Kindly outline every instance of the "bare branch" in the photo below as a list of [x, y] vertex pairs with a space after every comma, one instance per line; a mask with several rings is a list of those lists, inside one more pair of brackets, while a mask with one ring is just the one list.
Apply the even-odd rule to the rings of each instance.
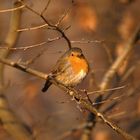
[[46, 27], [48, 27], [48, 24], [45, 24], [41, 25], [33, 27], [26, 28], [18, 29], [17, 32], [29, 31], [34, 30], [40, 29]]
[[70, 10], [69, 8], [68, 10], [66, 10], [62, 16], [60, 18], [56, 24], [57, 28], [68, 14], [69, 14]]
[[[125, 138], [127, 140], [136, 140], [135, 138], [127, 133], [122, 129], [115, 124], [113, 123], [105, 117], [102, 113], [98, 112], [96, 108], [91, 105], [93, 104], [88, 103], [86, 100], [81, 97], [77, 90], [74, 89], [69, 87], [64, 87], [66, 86], [62, 85], [61, 84], [56, 82], [55, 79], [51, 78], [50, 81], [54, 84], [68, 93], [69, 93], [70, 96], [75, 98], [78, 103], [80, 104], [86, 109], [92, 113], [96, 116], [100, 118], [101, 120], [115, 131]], [[16, 68], [23, 71], [31, 74], [40, 78], [47, 79], [48, 77], [49, 76], [43, 73], [30, 68], [28, 68], [23, 65], [21, 65], [17, 63], [7, 59], [4, 59], [0, 58], [0, 62], [5, 64]]]
[[[6, 38], [3, 44], [3, 46], [6, 46], [6, 48], [11, 49], [14, 45], [18, 37], [18, 33], [16, 31], [19, 27], [20, 23], [21, 13], [21, 9], [19, 9], [15, 11], [14, 10], [11, 16], [10, 24], [9, 26], [9, 30]], [[10, 51], [10, 50], [3, 49], [5, 50], [1, 50], [0, 53], [0, 57], [5, 58], [7, 57]], [[4, 82], [3, 75], [3, 70], [4, 66], [0, 64], [0, 76], [1, 78], [0, 82]], [[21, 6], [21, 3], [17, 2], [15, 4], [15, 8]], [[4, 83], [1, 83], [2, 87]], [[3, 48], [5, 47], [0, 47]]]
[[[44, 45], [48, 43], [50, 43], [54, 41], [59, 40], [63, 38], [62, 36], [57, 36], [59, 37], [52, 38], [48, 38], [48, 41], [41, 42], [33, 45], [24, 46], [22, 47], [14, 47], [10, 48], [6, 47], [0, 47], [0, 49], [1, 49], [14, 50], [12, 51], [16, 50], [14, 51], [19, 50], [26, 50], [30, 49]], [[91, 41], [87, 40], [89, 41], [84, 40], [86, 41], [71, 41], [71, 43], [78, 43], [82, 44], [91, 43], [100, 43], [100, 41], [94, 40], [96, 41]]]
[[7, 59], [0, 58], [0, 62], [10, 66], [14, 67], [18, 69], [20, 69], [20, 70], [33, 75], [43, 79], [47, 79], [48, 75], [44, 73], [36, 71], [37, 70], [32, 69], [20, 64]]
[[25, 7], [25, 5], [23, 5], [13, 8], [2, 10], [0, 10], [0, 13], [11, 12], [21, 9]]
[[[16, 140], [33, 140], [32, 133], [27, 128], [27, 126], [26, 126], [20, 122], [12, 111], [10, 110], [8, 102], [3, 93], [5, 88], [3, 73], [4, 69], [4, 64], [0, 64], [0, 109], [0, 119], [5, 130]], [[9, 27], [9, 31], [5, 40], [4, 45], [6, 45], [9, 49], [13, 47], [17, 40], [18, 36], [18, 34], [16, 30], [19, 28], [21, 15], [21, 10], [23, 7], [24, 6], [20, 3], [16, 1], [14, 4], [14, 8], [10, 10], [9, 8], [7, 11], [13, 11], [11, 18]], [[0, 51], [0, 58], [2, 59], [6, 58], [9, 54], [10, 50], [5, 50], [7, 49]]]
[[100, 40], [84, 40], [78, 41], [72, 40], [71, 43], [77, 43], [81, 44], [94, 43], [100, 43], [104, 42], [104, 40], [98, 41]]
[[70, 50], [71, 46], [72, 48], [71, 43], [69, 39], [66, 35], [65, 32], [55, 25], [51, 24], [44, 16], [33, 9], [26, 4], [21, 0], [18, 1], [20, 2], [24, 5], [25, 5], [26, 8], [32, 12], [40, 17], [44, 22], [48, 24], [49, 27], [53, 30], [55, 30], [59, 32], [66, 41]]
[[121, 56], [118, 57], [107, 72], [104, 77], [101, 84], [100, 85], [100, 89], [103, 90], [107, 88], [110, 82], [114, 76], [116, 72], [120, 66], [124, 61], [134, 47], [134, 44], [137, 37], [137, 35], [140, 29], [140, 25], [138, 25], [138, 26], [134, 32], [132, 36], [128, 41], [126, 44], [125, 50], [124, 51]]
[[95, 94], [100, 94], [101, 95], [106, 94], [104, 92], [114, 91], [123, 89], [128, 86], [126, 85], [118, 87], [115, 88], [111, 88], [103, 90], [99, 90], [95, 91], [87, 92], [88, 95]]
[[45, 12], [46, 11], [47, 11], [49, 5], [51, 1], [52, 0], [48, 0], [48, 1], [45, 7], [41, 13], [42, 16]]
[[[116, 72], [122, 63], [123, 63], [125, 59], [129, 54], [134, 47], [134, 43], [137, 41], [137, 37], [139, 33], [140, 29], [140, 25], [138, 25], [131, 38], [127, 41], [125, 49], [121, 56], [118, 57], [106, 73], [102, 80], [101, 84], [99, 86], [99, 91], [102, 92], [108, 88], [113, 77], [115, 76]], [[90, 113], [89, 116], [93, 116], [91, 120], [92, 123], [96, 122], [95, 120], [95, 116]], [[91, 125], [91, 128], [87, 130], [90, 130], [89, 134], [90, 133], [91, 133], [93, 125], [92, 127]], [[86, 132], [87, 128], [86, 129], [85, 127], [84, 132]], [[100, 97], [102, 97], [101, 93], [99, 96]], [[83, 133], [83, 135], [87, 135], [85, 134]], [[88, 121], [87, 122], [88, 124]]]
[[61, 36], [59, 37], [54, 38], [50, 39], [49, 37], [48, 41], [46, 41], [36, 44], [27, 46], [19, 47], [14, 47], [16, 48], [12, 47], [14, 48], [4, 47], [0, 47], [0, 49], [13, 50], [24, 50], [24, 51], [28, 49], [30, 49], [41, 46], [54, 41], [61, 39], [62, 37]]
[[107, 102], [115, 100], [122, 99], [122, 97], [126, 97], [125, 93], [124, 95], [123, 93], [122, 95], [114, 97], [115, 98], [106, 99], [99, 102], [93, 103], [93, 105], [103, 104]]

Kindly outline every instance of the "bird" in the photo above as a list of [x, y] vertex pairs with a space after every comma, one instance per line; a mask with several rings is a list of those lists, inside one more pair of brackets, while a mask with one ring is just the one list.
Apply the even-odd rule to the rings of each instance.
[[43, 88], [42, 87], [42, 92], [44, 92], [48, 90], [48, 89], [52, 84], [50, 80], [52, 77], [57, 82], [67, 87], [74, 87], [81, 83], [83, 80], [87, 75], [89, 71], [89, 64], [87, 60], [83, 54], [82, 50], [81, 49], [77, 47], [74, 47], [68, 50], [59, 58], [51, 72], [48, 76], [48, 77]]

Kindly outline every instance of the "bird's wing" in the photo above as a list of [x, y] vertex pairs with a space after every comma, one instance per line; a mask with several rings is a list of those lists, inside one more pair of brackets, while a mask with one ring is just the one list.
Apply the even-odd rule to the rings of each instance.
[[65, 57], [61, 58], [57, 61], [57, 62], [52, 71], [52, 75], [56, 76], [57, 75], [63, 73], [70, 65], [70, 64], [66, 57], [64, 58]]

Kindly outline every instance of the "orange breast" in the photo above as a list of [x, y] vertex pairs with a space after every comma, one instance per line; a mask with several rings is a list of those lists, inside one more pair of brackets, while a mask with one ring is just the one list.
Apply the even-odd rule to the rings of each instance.
[[83, 71], [88, 72], [88, 65], [86, 61], [87, 60], [85, 60], [82, 58], [81, 58], [74, 56], [70, 56], [69, 60], [75, 73], [79, 73], [81, 70], [85, 70]]

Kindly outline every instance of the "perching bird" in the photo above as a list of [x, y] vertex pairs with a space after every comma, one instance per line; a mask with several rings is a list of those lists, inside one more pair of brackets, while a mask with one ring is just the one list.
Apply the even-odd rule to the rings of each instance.
[[50, 77], [54, 78], [57, 82], [64, 85], [65, 86], [73, 87], [82, 82], [84, 78], [85, 78], [89, 71], [89, 66], [88, 62], [84, 56], [81, 49], [74, 47], [76, 48], [71, 48], [71, 49], [67, 51], [60, 57], [51, 73], [50, 73], [42, 90], [44, 93], [50, 87], [52, 83], [50, 81]]

